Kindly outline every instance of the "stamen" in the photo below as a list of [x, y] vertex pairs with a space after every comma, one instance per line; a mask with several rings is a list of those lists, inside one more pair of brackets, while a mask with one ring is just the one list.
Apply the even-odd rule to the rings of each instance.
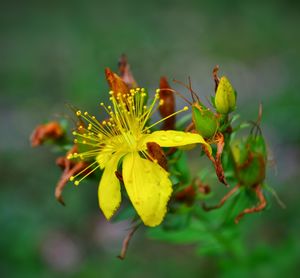
[[175, 115], [188, 110], [189, 108], [186, 106], [184, 107], [180, 110], [173, 113], [164, 118], [163, 118], [149, 126], [144, 129], [143, 131], [144, 133], [147, 129], [148, 130], [154, 126]]
[[74, 176], [72, 176], [68, 179], [71, 181], [72, 181], [77, 177], [90, 168], [95, 164], [98, 162], [96, 161], [95, 161], [89, 165], [81, 171]]

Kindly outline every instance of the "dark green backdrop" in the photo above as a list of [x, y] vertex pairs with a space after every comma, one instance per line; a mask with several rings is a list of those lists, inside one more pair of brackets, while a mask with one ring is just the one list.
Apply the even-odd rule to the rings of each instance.
[[[0, 18], [0, 92], [1, 96], [0, 113], [1, 133], [0, 140], [0, 232], [0, 277], [236, 277], [294, 277], [300, 257], [299, 176], [300, 163], [299, 94], [299, 27], [300, 22], [299, 1], [158, 1], [1, 1]], [[128, 55], [134, 74], [140, 85], [155, 90], [161, 75], [182, 80], [191, 75], [194, 86], [203, 96], [213, 94], [211, 71], [215, 64], [219, 64], [222, 72], [228, 76], [238, 91], [239, 112], [247, 119], [256, 117], [258, 103], [262, 101], [264, 108], [263, 129], [269, 142], [270, 154], [276, 162], [276, 167], [269, 166], [269, 184], [273, 186], [287, 205], [287, 210], [280, 209], [273, 198], [270, 199], [271, 206], [260, 216], [248, 217], [242, 224], [248, 229], [246, 247], [251, 255], [239, 264], [233, 264], [224, 256], [197, 256], [192, 246], [174, 246], [145, 239], [142, 232], [133, 240], [127, 259], [122, 262], [116, 259], [127, 224], [110, 225], [105, 223], [97, 204], [97, 184], [87, 183], [77, 188], [70, 184], [64, 194], [67, 204], [64, 208], [54, 200], [53, 191], [60, 172], [54, 164], [55, 155], [46, 148], [31, 149], [28, 138], [35, 125], [68, 113], [64, 103], [68, 102], [91, 111], [96, 111], [96, 103], [105, 98], [108, 90], [103, 73], [104, 67], [108, 66], [115, 70], [118, 57], [123, 52]]]

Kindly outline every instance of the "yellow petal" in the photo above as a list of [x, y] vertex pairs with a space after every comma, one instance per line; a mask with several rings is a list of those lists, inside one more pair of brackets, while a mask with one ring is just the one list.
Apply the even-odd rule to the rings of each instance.
[[161, 167], [157, 164], [145, 159], [141, 158], [137, 152], [133, 152], [126, 155], [123, 162], [123, 174], [124, 184], [129, 197], [134, 207], [146, 226], [156, 226], [161, 223], [165, 215], [168, 201], [172, 192], [172, 184], [168, 177], [168, 173]]
[[113, 155], [113, 154], [117, 148], [117, 147], [121, 148], [122, 144], [122, 137], [120, 136], [115, 136], [113, 137], [103, 141], [103, 146], [101, 146], [101, 149], [96, 157], [96, 159], [101, 169], [105, 168], [107, 163], [108, 163]]
[[105, 168], [107, 164], [110, 160], [112, 156], [112, 152], [110, 151], [102, 151], [97, 155], [96, 159], [98, 163], [99, 164], [101, 169]]
[[106, 218], [109, 220], [113, 215], [118, 208], [120, 204], [121, 200], [121, 196], [120, 185], [119, 181], [114, 172], [117, 170], [118, 163], [122, 155], [120, 154], [114, 154], [106, 165], [100, 181], [98, 191], [98, 195], [99, 205]]
[[183, 146], [198, 143], [205, 144], [211, 153], [211, 148], [200, 134], [187, 132], [179, 131], [167, 130], [169, 131], [156, 131], [150, 134], [144, 135], [143, 142], [144, 143], [141, 143], [146, 145], [147, 142], [154, 142], [158, 144], [162, 147], [172, 147]]

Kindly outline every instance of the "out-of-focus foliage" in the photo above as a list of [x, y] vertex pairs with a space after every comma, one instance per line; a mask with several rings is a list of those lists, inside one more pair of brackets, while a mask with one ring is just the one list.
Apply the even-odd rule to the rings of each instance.
[[[114, 3], [97, 1], [65, 3], [19, 2], [10, 1], [1, 4], [0, 92], [1, 96], [1, 174], [0, 219], [1, 232], [0, 247], [0, 275], [6, 277], [58, 276], [77, 277], [117, 277], [121, 275], [125, 277], [164, 277], [170, 275], [177, 277], [221, 276], [226, 277], [281, 277], [295, 274], [300, 255], [299, 227], [299, 153], [300, 131], [297, 119], [299, 115], [299, 80], [296, 76], [300, 59], [298, 50], [300, 41], [296, 36], [299, 23], [299, 3], [295, 1], [217, 1], [203, 2], [149, 1], [144, 3], [137, 1]], [[233, 250], [238, 256], [228, 254], [216, 256], [203, 255], [204, 248], [199, 245], [200, 257], [196, 256], [190, 245], [193, 238], [183, 247], [165, 245], [137, 236], [133, 241], [127, 258], [123, 263], [113, 258], [118, 252], [127, 224], [118, 227], [105, 224], [98, 210], [95, 192], [97, 185], [87, 183], [79, 188], [68, 186], [65, 191], [67, 207], [63, 208], [53, 199], [53, 187], [60, 172], [59, 168], [49, 167], [56, 156], [40, 150], [33, 155], [28, 142], [28, 135], [34, 126], [63, 111], [65, 100], [94, 110], [94, 100], [102, 98], [107, 90], [101, 70], [106, 66], [114, 66], [115, 59], [123, 51], [127, 53], [135, 70], [137, 80], [145, 80], [145, 87], [154, 86], [153, 81], [166, 74], [182, 81], [191, 74], [194, 87], [205, 95], [212, 90], [209, 68], [217, 63], [221, 65], [239, 93], [238, 104], [242, 109], [243, 118], [253, 118], [260, 100], [264, 103], [263, 127], [275, 160], [269, 163], [269, 181], [287, 205], [287, 210], [282, 210], [272, 201], [272, 209], [268, 209], [261, 215], [255, 215], [245, 220], [240, 232], [244, 245], [240, 244], [239, 236], [228, 250]], [[217, 239], [212, 238], [206, 249], [214, 249]], [[221, 234], [224, 241], [227, 237], [225, 229]], [[196, 172], [199, 166], [191, 164], [191, 168]], [[277, 169], [278, 175], [274, 177], [272, 171]], [[197, 231], [202, 227], [191, 227]], [[211, 212], [217, 216], [220, 212]]]

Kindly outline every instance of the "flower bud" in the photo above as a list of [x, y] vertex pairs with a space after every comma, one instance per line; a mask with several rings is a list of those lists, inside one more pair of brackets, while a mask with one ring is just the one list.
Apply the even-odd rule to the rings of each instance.
[[212, 138], [215, 134], [217, 132], [218, 126], [218, 121], [214, 113], [210, 110], [201, 104], [199, 103], [194, 103], [192, 107], [192, 112], [193, 122], [198, 133], [201, 135], [206, 139]]
[[236, 176], [239, 181], [240, 185], [250, 186], [254, 186], [258, 184], [262, 183], [265, 178], [267, 154], [264, 138], [260, 135], [257, 136], [249, 135], [247, 139], [237, 141], [231, 145], [231, 148], [236, 168]]
[[235, 109], [236, 105], [236, 93], [234, 89], [228, 79], [225, 76], [221, 77], [221, 78], [219, 83], [217, 89], [214, 101], [217, 112], [221, 114], [227, 114], [231, 112]]

